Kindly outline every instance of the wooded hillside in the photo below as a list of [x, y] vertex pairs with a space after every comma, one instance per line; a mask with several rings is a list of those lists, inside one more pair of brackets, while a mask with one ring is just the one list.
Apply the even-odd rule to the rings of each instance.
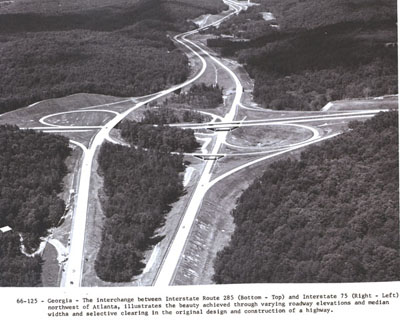
[[20, 250], [20, 233], [23, 239], [23, 243], [28, 253], [35, 251], [40, 243], [40, 237], [46, 236], [48, 229], [57, 225], [65, 211], [65, 203], [58, 196], [62, 189], [62, 180], [67, 171], [64, 161], [70, 153], [67, 138], [26, 130], [22, 131], [13, 126], [0, 126], [0, 227], [9, 226], [13, 229], [5, 234], [0, 234], [0, 286], [35, 286], [40, 284], [41, 258], [29, 258], [23, 255]]
[[209, 1], [196, 2], [189, 0], [172, 1], [168, 0], [159, 0], [119, 1], [112, 5], [107, 0], [99, 0], [92, 3], [93, 7], [86, 1], [80, 9], [76, 2], [65, 1], [65, 11], [62, 6], [54, 7], [54, 1], [33, 0], [26, 2], [17, 1], [0, 12], [0, 100], [0, 113], [16, 109], [44, 99], [59, 97], [78, 92], [98, 93], [119, 96], [136, 96], [155, 92], [173, 84], [182, 82], [188, 75], [188, 62], [185, 54], [178, 50], [167, 33], [177, 33], [195, 27], [188, 20], [204, 13], [218, 11], [226, 6], [220, 1]]
[[177, 200], [183, 191], [182, 180], [179, 174], [184, 168], [182, 156], [174, 155], [150, 149], [146, 150], [132, 148], [106, 143], [101, 148], [99, 156], [99, 172], [104, 178], [104, 191], [106, 195], [103, 207], [106, 218], [103, 229], [101, 248], [96, 258], [95, 267], [97, 275], [103, 280], [113, 282], [122, 282], [131, 281], [134, 276], [140, 274], [144, 266], [143, 261], [143, 252], [161, 239], [154, 237], [154, 232], [162, 223], [171, 203]]
[[214, 280], [218, 283], [295, 282], [341, 282], [400, 281], [399, 228], [398, 115], [396, 111], [380, 114], [364, 123], [352, 123], [351, 131], [317, 146], [310, 147], [302, 153], [300, 161], [286, 160], [278, 161], [269, 166], [262, 177], [254, 182], [242, 195], [233, 214], [236, 227], [229, 246], [219, 253], [215, 265]]
[[[169, 212], [171, 204], [179, 199], [183, 192], [182, 177], [180, 173], [184, 170], [183, 155], [171, 154], [172, 151], [185, 152], [193, 152], [199, 145], [195, 138], [193, 130], [186, 130], [165, 126], [163, 119], [170, 119], [171, 113], [158, 113], [146, 111], [143, 123], [124, 120], [119, 126], [122, 137], [131, 145], [128, 147], [106, 143], [101, 148], [98, 160], [99, 164], [99, 174], [104, 177], [104, 192], [106, 196], [102, 204], [106, 218], [102, 233], [102, 243], [95, 264], [96, 273], [102, 280], [112, 282], [122, 282], [131, 281], [134, 276], [140, 274], [145, 265], [143, 263], [143, 252], [162, 239], [154, 235], [156, 229], [162, 225], [165, 215]], [[150, 124], [153, 120], [161, 123], [158, 127]]]
[[[295, 0], [271, 1], [262, 0], [260, 6], [254, 6], [244, 13], [234, 18], [237, 22], [229, 21], [214, 33], [229, 33], [240, 38], [250, 38], [248, 42], [237, 42], [226, 39], [211, 39], [208, 44], [220, 49], [223, 55], [234, 56], [244, 65], [249, 73], [255, 80], [254, 98], [263, 107], [275, 109], [319, 110], [329, 101], [351, 98], [362, 98], [397, 93], [397, 51], [396, 2], [392, 0], [375, 1], [365, 0], [343, 1], [339, 0], [327, 1], [308, 0], [302, 1]], [[276, 20], [264, 22], [260, 13], [269, 11], [275, 15]]]

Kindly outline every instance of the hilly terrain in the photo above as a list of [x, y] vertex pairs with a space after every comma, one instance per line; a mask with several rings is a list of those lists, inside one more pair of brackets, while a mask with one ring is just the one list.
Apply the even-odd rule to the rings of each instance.
[[233, 213], [236, 228], [229, 245], [220, 252], [216, 260], [214, 280], [218, 283], [299, 282], [345, 282], [400, 281], [399, 235], [398, 160], [398, 112], [381, 113], [368, 121], [349, 123], [352, 130], [319, 146], [314, 146], [303, 152], [300, 160], [280, 160], [270, 165], [261, 178], [257, 179], [241, 196]]
[[226, 7], [221, 1], [206, 1], [198, 2], [191, 0], [170, 1], [166, 0], [125, 0], [111, 1], [107, 0], [87, 1], [58, 1], [18, 0], [0, 8], [0, 72], [2, 76], [0, 80], [0, 113], [16, 109], [44, 99], [59, 97], [79, 92], [98, 93], [117, 96], [134, 96], [148, 94], [164, 88], [169, 85], [182, 82], [189, 74], [187, 57], [177, 48], [167, 33], [176, 33], [193, 27], [188, 20], [207, 12], [216, 12]]
[[[345, 1], [287, 0], [283, 1], [269, 0], [259, 0], [259, 6], [254, 6], [213, 31], [218, 37], [209, 40], [208, 44], [220, 50], [223, 55], [236, 57], [243, 64], [255, 81], [254, 95], [257, 102], [265, 108], [304, 110], [319, 110], [329, 101], [351, 98], [365, 98], [397, 93], [397, 29], [396, 0], [361, 0]], [[234, 36], [234, 40], [219, 37], [226, 34]], [[269, 19], [264, 19], [267, 12]]]
[[[62, 181], [67, 172], [65, 161], [70, 154], [71, 150], [68, 145], [68, 140], [64, 137], [35, 132], [30, 130], [19, 130], [16, 126], [0, 126], [0, 228], [7, 226], [13, 230], [4, 233], [0, 231], [0, 286], [41, 286], [42, 257], [38, 255], [32, 258], [27, 256], [37, 250], [42, 239], [48, 235], [48, 229], [57, 226], [65, 212], [65, 203], [58, 195], [62, 189]], [[20, 248], [24, 248], [25, 256]]]

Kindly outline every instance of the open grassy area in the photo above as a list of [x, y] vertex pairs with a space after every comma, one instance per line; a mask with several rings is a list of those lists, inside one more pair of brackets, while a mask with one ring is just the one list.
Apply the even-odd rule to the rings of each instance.
[[47, 243], [42, 255], [42, 258], [44, 261], [42, 268], [42, 281], [43, 287], [58, 287], [60, 283], [60, 268], [58, 264], [57, 257], [57, 251], [51, 244]]
[[361, 110], [380, 109], [394, 109], [392, 110], [398, 109], [398, 96], [389, 96], [385, 97], [371, 99], [373, 98], [367, 99], [357, 99], [343, 100], [335, 101], [331, 102], [328, 110], [332, 112], [333, 111]]
[[[237, 199], [256, 177], [261, 176], [267, 166], [272, 162], [282, 157], [282, 156], [271, 160], [264, 161], [240, 171], [219, 182], [211, 188], [204, 198], [203, 203], [197, 215], [195, 223], [189, 237], [189, 240], [185, 248], [177, 269], [174, 285], [196, 285], [213, 284], [212, 277], [214, 273], [213, 265], [217, 252], [223, 249], [228, 243], [235, 227], [233, 223], [233, 218], [230, 211], [235, 208]], [[225, 168], [227, 162], [232, 162], [234, 168], [242, 163], [248, 162], [249, 159], [235, 160], [232, 158], [224, 158], [218, 161], [214, 170], [218, 172], [218, 167]], [[283, 157], [298, 157], [299, 151], [294, 151], [283, 156]], [[221, 161], [221, 165], [217, 164]]]
[[186, 193], [176, 202], [171, 205], [171, 209], [167, 215], [165, 223], [156, 231], [156, 235], [164, 238], [155, 246], [151, 246], [144, 254], [145, 258], [143, 262], [147, 265], [142, 274], [134, 277], [131, 282], [124, 282], [114, 283], [101, 280], [96, 274], [94, 267], [94, 262], [101, 244], [101, 233], [104, 222], [104, 214], [101, 205], [101, 201], [105, 196], [102, 191], [103, 183], [103, 179], [98, 175], [97, 170], [98, 165], [96, 160], [93, 166], [91, 185], [95, 187], [91, 193], [89, 200], [89, 208], [85, 242], [84, 264], [83, 271], [83, 286], [99, 286], [103, 287], [126, 286], [151, 286], [161, 263], [172, 240], [184, 212], [187, 204], [195, 188], [199, 176], [198, 172], [202, 169], [203, 163], [196, 159], [190, 158], [191, 164], [195, 170], [189, 183], [186, 187]]
[[92, 111], [88, 110], [83, 112], [76, 112], [66, 113], [55, 115], [46, 119], [46, 123], [54, 125], [63, 126], [98, 126], [103, 125], [107, 122], [111, 120], [116, 114], [112, 113], [94, 110]]
[[278, 147], [296, 143], [303, 141], [311, 137], [312, 135], [311, 131], [300, 127], [279, 125], [281, 126], [272, 125], [274, 126], [263, 126], [245, 127], [241, 127], [233, 131], [228, 137], [227, 143], [243, 147], [254, 147], [258, 148], [271, 147]]
[[[43, 117], [55, 113], [72, 111], [87, 107], [98, 106], [99, 109], [108, 107], [112, 110], [116, 109], [117, 105], [107, 106], [105, 105], [125, 100], [125, 99], [110, 96], [90, 94], [75, 94], [62, 98], [45, 100], [29, 107], [20, 109], [0, 115], [0, 124], [5, 124], [5, 123], [17, 125], [21, 127], [25, 127], [44, 126], [38, 121]], [[128, 103], [121, 103], [121, 105], [125, 107]]]

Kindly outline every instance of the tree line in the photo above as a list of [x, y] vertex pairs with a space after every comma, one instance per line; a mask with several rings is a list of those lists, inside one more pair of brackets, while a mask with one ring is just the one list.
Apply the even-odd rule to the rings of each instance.
[[101, 247], [96, 257], [95, 268], [97, 274], [103, 281], [118, 282], [131, 281], [134, 276], [140, 274], [144, 266], [143, 261], [143, 252], [162, 239], [154, 236], [155, 230], [163, 223], [165, 215], [170, 210], [170, 205], [182, 195], [183, 187], [180, 173], [184, 170], [183, 159], [182, 155], [173, 155], [153, 149], [146, 150], [127, 147], [107, 143], [102, 145], [99, 156], [99, 172], [104, 178], [104, 191], [107, 199], [102, 204], [106, 218], [103, 229]]
[[[192, 130], [186, 130], [165, 126], [163, 120], [172, 118], [169, 111], [156, 112], [148, 110], [145, 114], [143, 123], [131, 121], [124, 121], [118, 125], [122, 137], [131, 145], [129, 147], [107, 143], [102, 145], [98, 158], [99, 168], [99, 173], [104, 179], [104, 190], [106, 197], [102, 204], [106, 218], [102, 232], [101, 246], [96, 258], [95, 265], [96, 273], [102, 280], [112, 282], [122, 282], [131, 281], [134, 276], [140, 274], [145, 265], [143, 263], [143, 252], [162, 239], [155, 235], [155, 230], [161, 226], [173, 202], [177, 201], [183, 193], [182, 174], [185, 167], [183, 163], [183, 154], [171, 154], [172, 151], [185, 152], [192, 152], [199, 146]], [[161, 124], [157, 126], [148, 123], [154, 121]]]
[[398, 281], [400, 277], [399, 239], [398, 158], [398, 112], [385, 112], [363, 123], [355, 122], [350, 124], [351, 130], [318, 146], [312, 146], [302, 153], [300, 160], [280, 160], [270, 165], [261, 178], [257, 179], [242, 195], [232, 213], [236, 227], [229, 245], [219, 252], [215, 264], [214, 280], [218, 283], [295, 282], [353, 282], [376, 281]]
[[16, 126], [0, 126], [0, 227], [9, 226], [13, 230], [0, 235], [0, 286], [35, 286], [40, 285], [41, 264], [41, 258], [28, 258], [21, 253], [20, 246], [20, 234], [23, 238], [23, 243], [28, 253], [36, 250], [40, 242], [40, 237], [47, 236], [47, 230], [57, 225], [65, 210], [64, 201], [57, 196], [62, 190], [62, 180], [67, 171], [65, 160], [70, 154], [69, 142], [65, 137], [40, 133], [29, 130], [20, 131]]
[[121, 130], [121, 136], [131, 145], [140, 148], [146, 148], [155, 149], [165, 153], [174, 152], [192, 152], [200, 146], [195, 137], [193, 129], [184, 129], [166, 126], [157, 126], [124, 120], [119, 126]]
[[191, 107], [200, 109], [204, 109], [217, 108], [223, 101], [223, 90], [218, 84], [214, 85], [206, 85], [205, 83], [193, 84], [188, 91], [183, 92], [179, 92], [177, 95], [173, 96], [166, 101], [166, 103], [170, 103], [187, 104]]
[[174, 123], [180, 123], [184, 122], [186, 123], [190, 122], [199, 123], [204, 122], [209, 118], [196, 111], [189, 110], [185, 110], [179, 111], [175, 109], [162, 105], [157, 105], [152, 109], [146, 109], [143, 114], [143, 116], [140, 123], [145, 124], [162, 125]]
[[195, 27], [188, 20], [210, 11], [214, 12], [226, 7], [221, 1], [204, 1], [200, 3], [190, 0], [171, 1], [167, 0], [140, 0], [135, 3], [91, 8], [87, 6], [82, 10], [45, 10], [46, 4], [37, 12], [24, 12], [24, 4], [15, 3], [15, 7], [21, 6], [21, 11], [0, 14], [0, 37], [1, 41], [0, 56], [0, 113], [20, 108], [41, 100], [59, 97], [80, 92], [97, 93], [118, 96], [132, 96], [143, 95], [158, 91], [170, 85], [183, 82], [187, 78], [189, 70], [187, 56], [179, 51], [167, 33], [177, 33]]
[[[260, 6], [253, 7], [250, 11], [235, 17], [239, 21], [238, 30], [234, 28], [231, 34], [237, 37], [245, 37], [244, 30], [251, 36], [248, 42], [240, 42], [226, 38], [209, 39], [208, 44], [218, 49], [222, 55], [235, 57], [243, 64], [255, 82], [254, 95], [256, 102], [265, 107], [274, 109], [319, 110], [329, 101], [351, 98], [363, 98], [398, 93], [397, 74], [397, 58], [395, 2], [391, 0], [382, 1], [379, 11], [375, 4], [364, 0], [352, 1], [351, 4], [341, 1], [322, 1], [307, 0], [294, 3], [288, 7], [288, 1], [262, 1]], [[251, 21], [243, 18], [264, 11], [272, 11], [277, 17], [276, 23], [280, 25], [280, 29], [268, 27], [270, 22], [261, 22], [267, 29], [263, 32], [256, 32], [259, 28]], [[325, 15], [329, 11], [329, 18]]]

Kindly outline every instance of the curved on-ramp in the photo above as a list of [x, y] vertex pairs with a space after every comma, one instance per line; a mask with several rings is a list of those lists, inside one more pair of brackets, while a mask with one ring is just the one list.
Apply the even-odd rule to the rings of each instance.
[[[85, 231], [90, 185], [90, 180], [93, 161], [96, 151], [107, 138], [111, 130], [130, 113], [146, 104], [194, 82], [204, 73], [207, 65], [206, 61], [196, 50], [198, 50], [226, 68], [223, 64], [214, 58], [207, 52], [185, 37], [195, 33], [205, 28], [219, 23], [240, 11], [236, 6], [230, 5], [235, 11], [207, 26], [175, 36], [174, 39], [193, 53], [199, 58], [202, 64], [201, 70], [192, 78], [183, 83], [162, 91], [156, 94], [152, 95], [147, 99], [138, 103], [124, 112], [118, 114], [104, 126], [100, 130], [94, 138], [91, 145], [84, 153], [78, 189], [77, 203], [74, 211], [73, 220], [73, 229], [71, 233], [71, 244], [70, 253], [66, 270], [66, 276], [63, 285], [67, 287], [77, 287], [81, 286], [83, 261], [83, 255]], [[227, 119], [233, 120], [236, 111], [232, 110]], [[210, 176], [208, 167], [208, 173], [201, 177], [208, 181]], [[241, 98], [236, 97], [234, 103], [237, 105]], [[222, 136], [219, 140], [219, 146], [222, 142]], [[235, 77], [236, 77], [231, 70], [228, 71]], [[226, 2], [231, 4], [231, 0]]]

